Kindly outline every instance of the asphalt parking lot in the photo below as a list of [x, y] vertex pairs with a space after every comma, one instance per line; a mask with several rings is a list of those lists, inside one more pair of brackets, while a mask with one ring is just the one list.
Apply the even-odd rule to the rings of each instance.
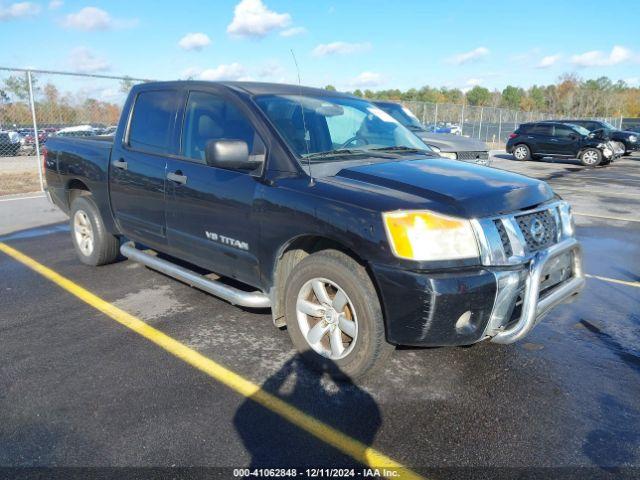
[[[447, 467], [486, 467], [511, 475], [515, 468], [537, 468], [551, 476], [582, 471], [586, 475], [635, 475], [640, 462], [640, 156], [619, 160], [607, 168], [585, 169], [576, 161], [515, 162], [510, 156], [495, 151], [494, 166], [545, 179], [574, 206], [578, 234], [585, 252], [586, 290], [575, 304], [558, 307], [522, 342], [514, 345], [480, 344], [467, 348], [398, 349], [383, 373], [359, 385], [339, 384], [307, 370], [294, 353], [286, 332], [273, 328], [269, 312], [240, 309], [127, 260], [93, 270], [77, 261], [65, 223], [41, 198], [0, 202], [0, 245], [11, 247], [0, 252], [0, 466], [298, 467], [373, 466], [392, 460], [426, 476], [447, 476]], [[220, 478], [232, 478], [228, 471], [219, 471]], [[275, 404], [265, 392], [284, 402]]]

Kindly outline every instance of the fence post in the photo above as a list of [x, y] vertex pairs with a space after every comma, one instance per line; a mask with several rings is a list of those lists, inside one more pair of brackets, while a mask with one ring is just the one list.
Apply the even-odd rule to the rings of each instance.
[[38, 132], [35, 108], [35, 101], [33, 92], [33, 88], [32, 75], [30, 69], [27, 73], [27, 76], [29, 92], [30, 105], [33, 125], [34, 131], [34, 140], [35, 144], [36, 156], [38, 164], [39, 181], [40, 183], [41, 191], [44, 192], [44, 182], [42, 169], [43, 167], [43, 163], [40, 156], [40, 149]]
[[463, 135], [464, 131], [464, 116], [465, 104], [463, 99], [463, 102], [461, 112], [461, 121], [460, 125], [461, 131], [461, 135]]
[[499, 109], [499, 119], [498, 138], [498, 143], [502, 142], [501, 141], [502, 135], [501, 128], [502, 130], [502, 109]]
[[436, 103], [435, 106], [434, 123], [434, 134], [435, 132], [437, 123], [438, 115], [438, 103]]
[[478, 139], [481, 139], [481, 132], [483, 116], [483, 108], [481, 105], [481, 110], [480, 115], [479, 122]]

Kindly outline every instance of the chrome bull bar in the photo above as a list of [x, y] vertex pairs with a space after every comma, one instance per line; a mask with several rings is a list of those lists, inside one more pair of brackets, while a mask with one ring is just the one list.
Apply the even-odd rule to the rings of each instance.
[[[536, 253], [528, 265], [528, 274], [526, 280], [520, 319], [512, 326], [495, 334], [490, 340], [496, 343], [507, 344], [515, 342], [525, 337], [543, 317], [547, 313], [556, 306], [569, 300], [583, 289], [585, 282], [582, 263], [581, 247], [575, 238], [569, 238], [554, 245], [543, 251]], [[540, 292], [541, 278], [546, 264], [554, 258], [568, 252], [572, 252], [572, 276], [568, 279], [553, 288], [540, 299]]]

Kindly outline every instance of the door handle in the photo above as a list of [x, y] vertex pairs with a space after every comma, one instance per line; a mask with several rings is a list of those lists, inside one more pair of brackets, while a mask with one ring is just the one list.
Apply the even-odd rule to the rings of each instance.
[[121, 159], [113, 162], [113, 166], [120, 169], [125, 170], [129, 169], [128, 168], [128, 164], [125, 160]]
[[169, 172], [167, 175], [167, 179], [174, 182], [181, 184], [186, 184], [187, 182], [187, 176], [183, 175], [182, 174], [179, 170], [175, 172]]
[[555, 138], [552, 138], [551, 141], [554, 142], [558, 142], [559, 140]]

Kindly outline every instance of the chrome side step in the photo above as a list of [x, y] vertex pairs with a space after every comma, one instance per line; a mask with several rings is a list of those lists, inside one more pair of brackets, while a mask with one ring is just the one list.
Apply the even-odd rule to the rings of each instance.
[[204, 291], [229, 302], [234, 305], [255, 308], [269, 308], [271, 305], [269, 297], [265, 294], [259, 291], [247, 292], [240, 290], [211, 279], [185, 268], [140, 250], [136, 248], [134, 243], [129, 241], [123, 244], [120, 248], [120, 253], [124, 256], [134, 261], [179, 280], [191, 286]]

